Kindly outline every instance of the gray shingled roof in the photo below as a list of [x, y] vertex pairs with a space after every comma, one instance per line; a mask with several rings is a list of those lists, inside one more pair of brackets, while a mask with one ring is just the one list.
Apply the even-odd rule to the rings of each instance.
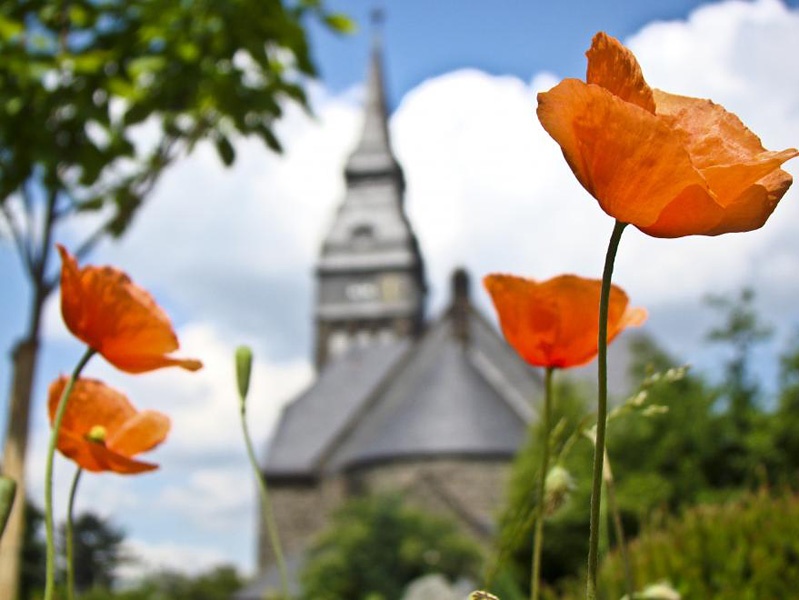
[[452, 320], [447, 316], [439, 320], [416, 345], [408, 362], [378, 398], [374, 398], [357, 425], [326, 460], [325, 469], [335, 471], [374, 461], [388, 461], [403, 458], [441, 455], [512, 456], [521, 444], [529, 420], [533, 415], [529, 402], [540, 389], [530, 368], [523, 381], [508, 376], [508, 362], [515, 363], [517, 358], [506, 349], [488, 342], [497, 335], [485, 330], [488, 325], [472, 314], [470, 325], [470, 342], [465, 345], [454, 336]]
[[319, 462], [329, 447], [357, 417], [366, 401], [410, 347], [410, 342], [405, 340], [365, 347], [357, 347], [335, 360], [321, 372], [317, 380], [295, 400], [284, 408], [275, 433], [267, 451], [264, 471], [268, 477], [303, 476], [314, 474]]
[[358, 348], [333, 361], [310, 388], [285, 408], [266, 457], [265, 472], [268, 477], [314, 476], [324, 471], [336, 471], [367, 462], [436, 455], [511, 456], [521, 444], [527, 424], [534, 417], [533, 402], [542, 392], [540, 375], [521, 361], [498, 336], [488, 322], [470, 307], [469, 341], [465, 344], [455, 335], [451, 316], [448, 312], [415, 343], [408, 341]]

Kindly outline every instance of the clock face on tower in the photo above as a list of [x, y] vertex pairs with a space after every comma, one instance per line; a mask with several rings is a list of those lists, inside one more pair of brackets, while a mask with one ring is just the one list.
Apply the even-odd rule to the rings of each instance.
[[399, 301], [402, 299], [404, 283], [402, 278], [396, 274], [385, 274], [376, 281], [365, 279], [348, 283], [345, 287], [345, 296], [348, 301], [353, 302], [366, 302], [381, 301], [391, 303]]
[[346, 298], [352, 302], [367, 302], [379, 299], [379, 289], [376, 283], [372, 281], [364, 280], [366, 281], [358, 281], [350, 283], [346, 286], [345, 291]]

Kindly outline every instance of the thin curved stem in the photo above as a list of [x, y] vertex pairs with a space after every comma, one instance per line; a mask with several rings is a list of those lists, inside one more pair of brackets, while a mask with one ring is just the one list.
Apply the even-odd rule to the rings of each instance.
[[605, 435], [607, 412], [607, 325], [610, 289], [616, 254], [622, 233], [627, 224], [616, 221], [607, 250], [601, 289], [599, 313], [598, 356], [598, 397], [596, 439], [594, 454], [591, 498], [587, 588], [587, 600], [596, 600], [597, 583], [600, 512], [603, 478], [603, 466], [605, 450]]
[[69, 396], [75, 383], [83, 369], [96, 351], [89, 347], [78, 363], [62, 393], [53, 421], [46, 462], [45, 485], [45, 518], [46, 540], [46, 576], [44, 596], [43, 600], [53, 600], [55, 584], [55, 546], [53, 516], [53, 465], [59, 430], [65, 414]]
[[259, 488], [265, 522], [272, 547], [280, 574], [283, 596], [286, 600], [290, 599], [287, 571], [278, 532], [272, 504], [269, 495], [266, 482], [258, 464], [246, 423], [246, 404], [242, 400], [240, 414], [243, 434], [251, 466], [256, 476]]
[[632, 566], [627, 548], [623, 525], [620, 512], [615, 493], [615, 481], [613, 476], [607, 449], [605, 449], [603, 474], [607, 495], [607, 505], [612, 517], [616, 539], [616, 543], [621, 555], [624, 569], [625, 581], [627, 596], [632, 600], [635, 596], [635, 588], [634, 577]]
[[546, 490], [546, 479], [549, 466], [550, 435], [551, 427], [551, 409], [553, 392], [552, 383], [554, 368], [547, 367], [545, 377], [545, 391], [543, 417], [543, 445], [541, 465], [539, 479], [537, 515], [534, 538], [534, 542], [531, 587], [531, 600], [538, 600], [540, 594], [541, 564], [541, 556], [544, 536], [543, 525], [545, 514], [544, 506]]
[[65, 537], [66, 539], [66, 564], [67, 586], [67, 600], [74, 600], [75, 596], [74, 557], [74, 503], [77, 489], [83, 470], [79, 466], [76, 471], [71, 485], [68, 504]]

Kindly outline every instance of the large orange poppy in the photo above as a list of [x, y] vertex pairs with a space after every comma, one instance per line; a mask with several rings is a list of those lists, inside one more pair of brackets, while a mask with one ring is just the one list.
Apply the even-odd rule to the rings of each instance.
[[[498, 314], [501, 328], [507, 341], [526, 362], [535, 366], [551, 368], [569, 368], [587, 363], [597, 355], [598, 349], [599, 306], [601, 281], [570, 275], [563, 275], [541, 282], [510, 275], [492, 274], [484, 277], [484, 284], [492, 299]], [[645, 309], [628, 307], [628, 296], [620, 287], [613, 285], [610, 292], [608, 316], [608, 343], [626, 328], [642, 324], [647, 317]]]
[[166, 355], [178, 349], [179, 344], [168, 317], [147, 292], [132, 282], [126, 274], [111, 267], [86, 266], [79, 269], [76, 259], [60, 244], [58, 248], [62, 259], [61, 286], [61, 307], [64, 320], [68, 328], [74, 335], [103, 356], [116, 367], [129, 373], [139, 373], [169, 366], [178, 366], [191, 370], [201, 369], [202, 364], [199, 360], [173, 358]]
[[[138, 413], [125, 396], [98, 380], [79, 378], [73, 386], [59, 431], [57, 449], [84, 469], [95, 472], [111, 471], [123, 474], [134, 474], [157, 469], [158, 465], [133, 459], [138, 454], [150, 450], [165, 440], [170, 427], [170, 419], [157, 411], [146, 410]], [[52, 423], [68, 378], [63, 376], [51, 384], [49, 391], [49, 416]]]
[[598, 201], [603, 210], [620, 222], [632, 224], [649, 235], [670, 238], [696, 234], [712, 235], [753, 230], [762, 226], [792, 183], [792, 177], [779, 166], [799, 154], [798, 150], [767, 151], [757, 136], [743, 125], [739, 118], [711, 101], [675, 95], [649, 88], [635, 56], [616, 39], [604, 33], [597, 33], [587, 54], [588, 64], [586, 80], [566, 79], [549, 91], [538, 95], [538, 116], [544, 128], [558, 142], [569, 165], [579, 181]]

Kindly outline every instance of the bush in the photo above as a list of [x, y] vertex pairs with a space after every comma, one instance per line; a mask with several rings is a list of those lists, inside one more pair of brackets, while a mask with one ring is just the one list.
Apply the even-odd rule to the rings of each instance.
[[304, 598], [311, 600], [394, 600], [401, 597], [402, 591], [409, 582], [425, 574], [436, 572], [453, 579], [463, 576], [475, 576], [481, 560], [479, 548], [450, 522], [404, 505], [398, 496], [380, 495], [350, 501], [335, 514], [331, 526], [319, 539], [310, 552], [309, 559], [301, 576]]
[[[666, 579], [685, 598], [755, 600], [795, 597], [799, 584], [799, 497], [790, 495], [773, 498], [764, 493], [747, 495], [737, 500], [719, 505], [699, 506], [689, 510], [680, 518], [668, 518], [659, 526], [645, 529], [629, 548], [638, 587]], [[600, 587], [604, 600], [617, 600], [624, 595], [623, 567], [618, 553], [611, 553], [603, 563], [600, 573]]]

